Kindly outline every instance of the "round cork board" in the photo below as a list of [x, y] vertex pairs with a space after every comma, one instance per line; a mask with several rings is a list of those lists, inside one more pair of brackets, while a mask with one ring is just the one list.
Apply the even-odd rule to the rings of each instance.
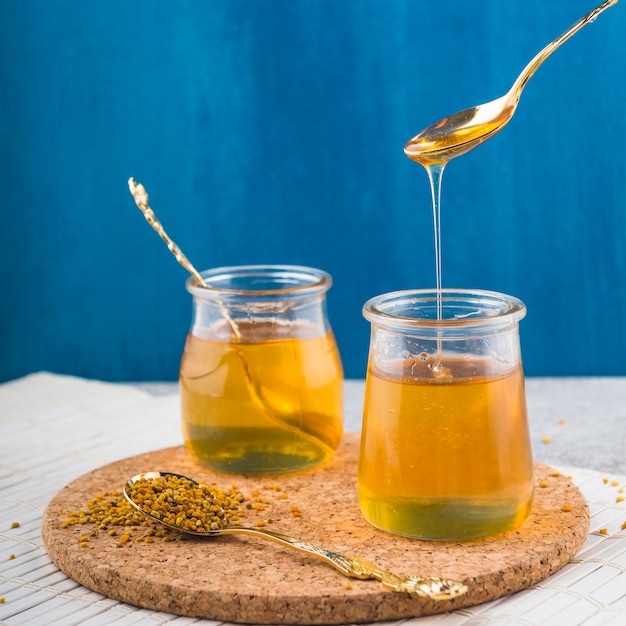
[[[47, 507], [41, 526], [44, 544], [57, 566], [77, 582], [114, 599], [158, 611], [222, 621], [261, 624], [334, 624], [385, 621], [444, 612], [488, 601], [534, 585], [564, 566], [582, 546], [589, 528], [589, 510], [581, 493], [569, 480], [541, 464], [535, 463], [536, 489], [532, 513], [519, 529], [493, 538], [461, 542], [431, 542], [390, 535], [372, 527], [363, 518], [358, 507], [356, 489], [358, 434], [348, 433], [334, 459], [320, 467], [300, 473], [266, 476], [247, 476], [216, 473], [195, 463], [183, 446], [159, 450], [107, 465], [79, 478], [59, 492]], [[263, 519], [269, 528], [341, 553], [363, 557], [389, 570], [420, 575], [446, 577], [466, 582], [469, 593], [451, 600], [437, 601], [384, 589], [378, 581], [347, 578], [322, 561], [262, 539], [235, 536], [155, 542], [135, 541], [146, 529], [140, 526], [129, 543], [118, 547], [118, 539], [90, 524], [62, 527], [67, 511], [83, 510], [96, 493], [122, 489], [126, 480], [139, 473], [153, 470], [177, 472], [225, 489], [235, 484], [245, 496], [257, 492], [267, 503], [262, 511], [246, 510], [241, 525], [253, 526]], [[86, 546], [80, 547], [79, 537], [92, 532]], [[292, 507], [298, 507], [301, 516], [295, 516]], [[562, 511], [567, 503], [573, 510]]]

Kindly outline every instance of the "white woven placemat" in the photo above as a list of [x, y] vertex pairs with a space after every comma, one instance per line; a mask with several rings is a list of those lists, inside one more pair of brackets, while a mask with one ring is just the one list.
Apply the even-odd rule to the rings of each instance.
[[[178, 396], [152, 396], [133, 387], [42, 373], [0, 385], [0, 599], [0, 623], [10, 625], [155, 625], [218, 624], [210, 621], [175, 616], [134, 607], [94, 593], [71, 580], [52, 563], [43, 546], [40, 533], [41, 520], [47, 504], [62, 487], [91, 470], [117, 460], [164, 447], [182, 444]], [[450, 626], [476, 624], [573, 625], [626, 624], [626, 531], [621, 528], [626, 520], [626, 507], [621, 490], [626, 488], [626, 476], [612, 476], [585, 469], [558, 467], [564, 474], [571, 475], [590, 505], [591, 525], [589, 536], [577, 557], [553, 576], [528, 590], [482, 605], [450, 613], [397, 622], [403, 624]]]

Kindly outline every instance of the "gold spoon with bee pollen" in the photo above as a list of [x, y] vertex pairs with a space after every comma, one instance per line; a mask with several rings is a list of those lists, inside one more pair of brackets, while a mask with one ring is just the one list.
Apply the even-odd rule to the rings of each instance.
[[194, 531], [166, 522], [150, 512], [143, 509], [131, 496], [132, 490], [136, 482], [170, 476], [187, 481], [196, 487], [199, 483], [177, 473], [156, 471], [138, 474], [127, 481], [124, 487], [124, 495], [131, 505], [147, 517], [173, 530], [186, 534], [205, 537], [213, 537], [224, 535], [242, 534], [267, 539], [324, 561], [346, 576], [361, 579], [375, 579], [380, 581], [384, 587], [393, 591], [413, 593], [418, 596], [427, 597], [433, 600], [447, 600], [465, 594], [468, 587], [461, 582], [442, 578], [430, 578], [393, 573], [383, 569], [364, 559], [346, 556], [337, 553], [280, 533], [260, 529], [235, 526], [225, 526], [219, 529], [204, 531]]

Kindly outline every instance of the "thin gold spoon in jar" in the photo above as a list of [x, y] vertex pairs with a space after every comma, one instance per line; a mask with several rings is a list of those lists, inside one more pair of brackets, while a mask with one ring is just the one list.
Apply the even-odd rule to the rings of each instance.
[[[295, 433], [299, 436], [310, 440], [316, 445], [323, 448], [328, 448], [324, 441], [314, 433], [308, 432], [301, 427], [301, 409], [295, 410], [290, 413], [281, 412], [276, 406], [277, 402], [271, 402], [271, 396], [259, 381], [252, 374], [251, 369], [243, 353], [240, 350], [237, 354], [242, 363], [246, 379], [252, 398], [257, 404], [270, 418], [274, 420], [284, 429]], [[170, 251], [176, 259], [194, 278], [200, 287], [208, 289], [210, 288], [202, 276], [187, 258], [179, 247], [169, 236], [155, 214], [149, 203], [148, 193], [143, 185], [131, 177], [128, 181], [129, 190], [136, 204], [150, 225], [166, 244]], [[220, 311], [234, 335], [238, 340], [242, 339], [241, 331], [222, 301], [216, 300]]]
[[443, 163], [468, 152], [496, 134], [509, 122], [515, 112], [523, 89], [529, 80], [544, 61], [567, 40], [586, 25], [594, 21], [598, 15], [606, 9], [616, 4], [619, 0], [607, 0], [583, 17], [558, 38], [546, 46], [527, 64], [514, 83], [508, 93], [499, 98], [481, 105], [469, 108], [449, 116], [426, 128], [406, 143], [404, 151], [409, 158], [423, 165]]
[[[361, 579], [375, 579], [380, 581], [384, 587], [393, 591], [406, 592], [436, 600], [446, 600], [465, 594], [468, 587], [463, 583], [448, 579], [413, 576], [389, 572], [364, 559], [345, 556], [277, 532], [245, 527], [223, 525], [224, 521], [214, 522], [199, 530], [192, 530], [187, 525], [188, 518], [179, 511], [173, 517], [176, 521], [172, 523], [162, 519], [167, 512], [160, 509], [153, 509], [153, 503], [144, 507], [140, 506], [142, 490], [150, 490], [150, 481], [173, 479], [173, 489], [202, 489], [202, 499], [206, 498], [212, 511], [217, 513], [217, 518], [223, 520], [223, 509], [215, 500], [214, 496], [206, 487], [182, 475], [170, 472], [149, 472], [139, 474], [128, 480], [124, 487], [124, 494], [129, 503], [147, 517], [173, 530], [186, 534], [204, 537], [214, 537], [222, 535], [242, 534], [267, 539], [324, 561], [346, 576]], [[195, 500], [196, 508], [203, 508], [203, 502], [197, 502], [197, 492], [190, 497]]]

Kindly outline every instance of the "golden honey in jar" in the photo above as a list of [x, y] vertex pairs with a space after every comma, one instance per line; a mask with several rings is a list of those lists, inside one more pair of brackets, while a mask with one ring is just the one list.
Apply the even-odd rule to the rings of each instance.
[[519, 526], [530, 512], [533, 490], [533, 470], [519, 338], [518, 323], [526, 311], [520, 300], [502, 294], [472, 290], [444, 290], [438, 306], [436, 292], [418, 290], [385, 294], [367, 302], [363, 312], [372, 325], [358, 475], [358, 498], [364, 517], [376, 527], [398, 534], [426, 539], [459, 540], [498, 534]]
[[209, 288], [199, 287], [190, 280], [187, 285], [194, 298], [194, 320], [186, 342], [180, 370], [180, 386], [183, 432], [186, 445], [193, 457], [203, 464], [217, 470], [239, 473], [273, 473], [299, 470], [319, 464], [332, 457], [341, 440], [343, 429], [343, 371], [337, 346], [327, 318], [325, 294], [331, 283], [331, 276], [319, 270], [292, 266], [243, 266], [202, 272]]

